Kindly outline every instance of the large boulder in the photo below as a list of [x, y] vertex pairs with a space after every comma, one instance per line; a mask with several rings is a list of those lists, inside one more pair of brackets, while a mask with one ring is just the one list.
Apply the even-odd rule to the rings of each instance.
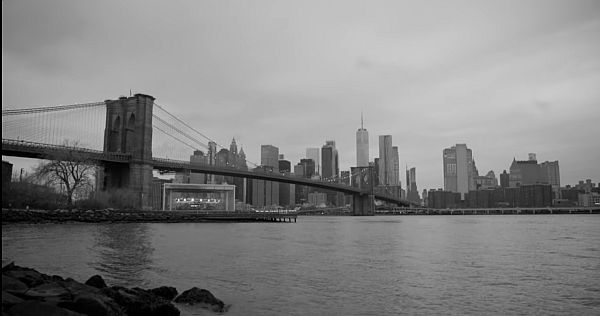
[[26, 291], [29, 288], [25, 284], [17, 279], [3, 274], [2, 277], [2, 291], [18, 292], [18, 293]]
[[103, 293], [113, 299], [118, 304], [123, 307], [127, 315], [132, 316], [179, 316], [180, 312], [172, 303], [160, 297], [155, 295], [148, 291], [138, 288], [131, 288], [133, 289], [117, 286], [113, 286], [102, 290]]
[[226, 311], [225, 304], [219, 299], [215, 297], [212, 293], [207, 290], [194, 287], [186, 291], [185, 291], [174, 300], [177, 303], [182, 303], [192, 305], [198, 305], [202, 307], [207, 308], [215, 312], [221, 313]]
[[49, 280], [52, 280], [52, 277], [40, 273], [33, 269], [18, 266], [14, 265], [9, 265], [2, 268], [2, 276], [7, 276], [20, 281], [28, 287], [33, 287], [45, 283]]
[[4, 311], [17, 304], [24, 302], [24, 300], [16, 296], [4, 291], [3, 290], [1, 294], [2, 296], [2, 310]]
[[169, 301], [173, 300], [176, 296], [177, 296], [178, 292], [174, 287], [165, 286], [161, 286], [153, 289], [147, 290], [153, 294]]
[[84, 283], [87, 285], [92, 286], [96, 288], [102, 289], [107, 287], [106, 283], [105, 282], [102, 277], [98, 275], [95, 275], [91, 277]]
[[61, 308], [55, 305], [49, 303], [37, 301], [28, 301], [15, 305], [9, 309], [7, 314], [13, 316], [37, 316], [41, 315], [50, 316], [83, 316], [85, 315], [76, 312]]
[[89, 293], [81, 293], [76, 295], [73, 300], [59, 303], [58, 306], [64, 308], [90, 316], [123, 316], [124, 314], [122, 309], [115, 301], [108, 297], [97, 294]]
[[70, 291], [64, 286], [58, 282], [48, 282], [31, 288], [20, 296], [29, 300], [35, 300], [47, 302], [51, 302], [55, 304], [64, 301], [68, 301], [72, 299], [72, 295]]

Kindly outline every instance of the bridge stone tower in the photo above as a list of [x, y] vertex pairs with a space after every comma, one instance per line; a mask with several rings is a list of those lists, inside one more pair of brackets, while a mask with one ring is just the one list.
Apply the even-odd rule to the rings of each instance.
[[353, 215], [360, 216], [369, 216], [374, 215], [375, 204], [374, 201], [374, 179], [373, 175], [374, 171], [372, 166], [368, 166], [366, 167], [351, 167], [351, 173], [353, 174], [352, 185], [361, 189], [364, 189], [368, 192], [353, 195]]
[[98, 174], [98, 189], [108, 191], [119, 189], [126, 189], [134, 195], [134, 206], [141, 209], [149, 209], [152, 177], [152, 128], [153, 106], [154, 97], [142, 94], [136, 94], [132, 97], [121, 97], [117, 100], [106, 100], [106, 120], [104, 140], [104, 152], [115, 152], [131, 154], [131, 161], [127, 164], [106, 162], [103, 169]]

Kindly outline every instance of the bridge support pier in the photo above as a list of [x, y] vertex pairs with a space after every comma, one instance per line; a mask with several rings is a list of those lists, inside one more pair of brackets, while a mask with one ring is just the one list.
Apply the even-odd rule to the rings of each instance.
[[374, 201], [374, 195], [368, 194], [370, 195], [364, 194], [354, 194], [353, 197], [353, 215], [358, 216], [370, 216], [374, 215], [375, 204]]
[[151, 95], [137, 94], [132, 97], [122, 97], [117, 100], [106, 100], [106, 122], [104, 140], [104, 152], [131, 153], [131, 161], [127, 164], [105, 163], [103, 170], [98, 175], [98, 190], [111, 191], [122, 189], [131, 192], [134, 206], [139, 209], [151, 209], [151, 187], [153, 166], [152, 161], [152, 116], [154, 99]]

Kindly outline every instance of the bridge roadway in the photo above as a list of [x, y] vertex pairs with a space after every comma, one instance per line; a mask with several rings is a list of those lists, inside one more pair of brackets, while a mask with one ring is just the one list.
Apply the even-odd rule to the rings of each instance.
[[[367, 195], [371, 194], [370, 190], [362, 189], [339, 183], [324, 181], [320, 181], [286, 175], [270, 172], [257, 172], [237, 169], [228, 167], [194, 164], [185, 161], [181, 161], [158, 158], [153, 158], [149, 164], [153, 165], [154, 169], [169, 171], [177, 171], [190, 170], [191, 172], [209, 174], [255, 179], [302, 185], [341, 192], [353, 195]], [[124, 153], [110, 152], [74, 147], [63, 146], [8, 139], [2, 138], [2, 155], [42, 159], [48, 159], [48, 157], [58, 157], [62, 159], [76, 158], [79, 159], [86, 159], [95, 162], [105, 162], [127, 163], [134, 162], [130, 154]], [[396, 204], [400, 206], [411, 206], [408, 201], [379, 194], [374, 194], [375, 199]]]

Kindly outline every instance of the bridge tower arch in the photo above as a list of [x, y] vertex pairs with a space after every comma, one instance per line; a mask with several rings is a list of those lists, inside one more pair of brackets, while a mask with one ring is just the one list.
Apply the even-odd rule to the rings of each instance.
[[124, 188], [133, 194], [135, 206], [142, 209], [150, 208], [150, 199], [152, 175], [152, 121], [154, 97], [142, 94], [136, 94], [131, 97], [121, 97], [116, 100], [106, 100], [106, 120], [104, 140], [104, 152], [115, 152], [131, 154], [131, 161], [127, 164], [105, 162], [98, 175], [98, 182], [97, 189], [105, 191], [111, 191]]

